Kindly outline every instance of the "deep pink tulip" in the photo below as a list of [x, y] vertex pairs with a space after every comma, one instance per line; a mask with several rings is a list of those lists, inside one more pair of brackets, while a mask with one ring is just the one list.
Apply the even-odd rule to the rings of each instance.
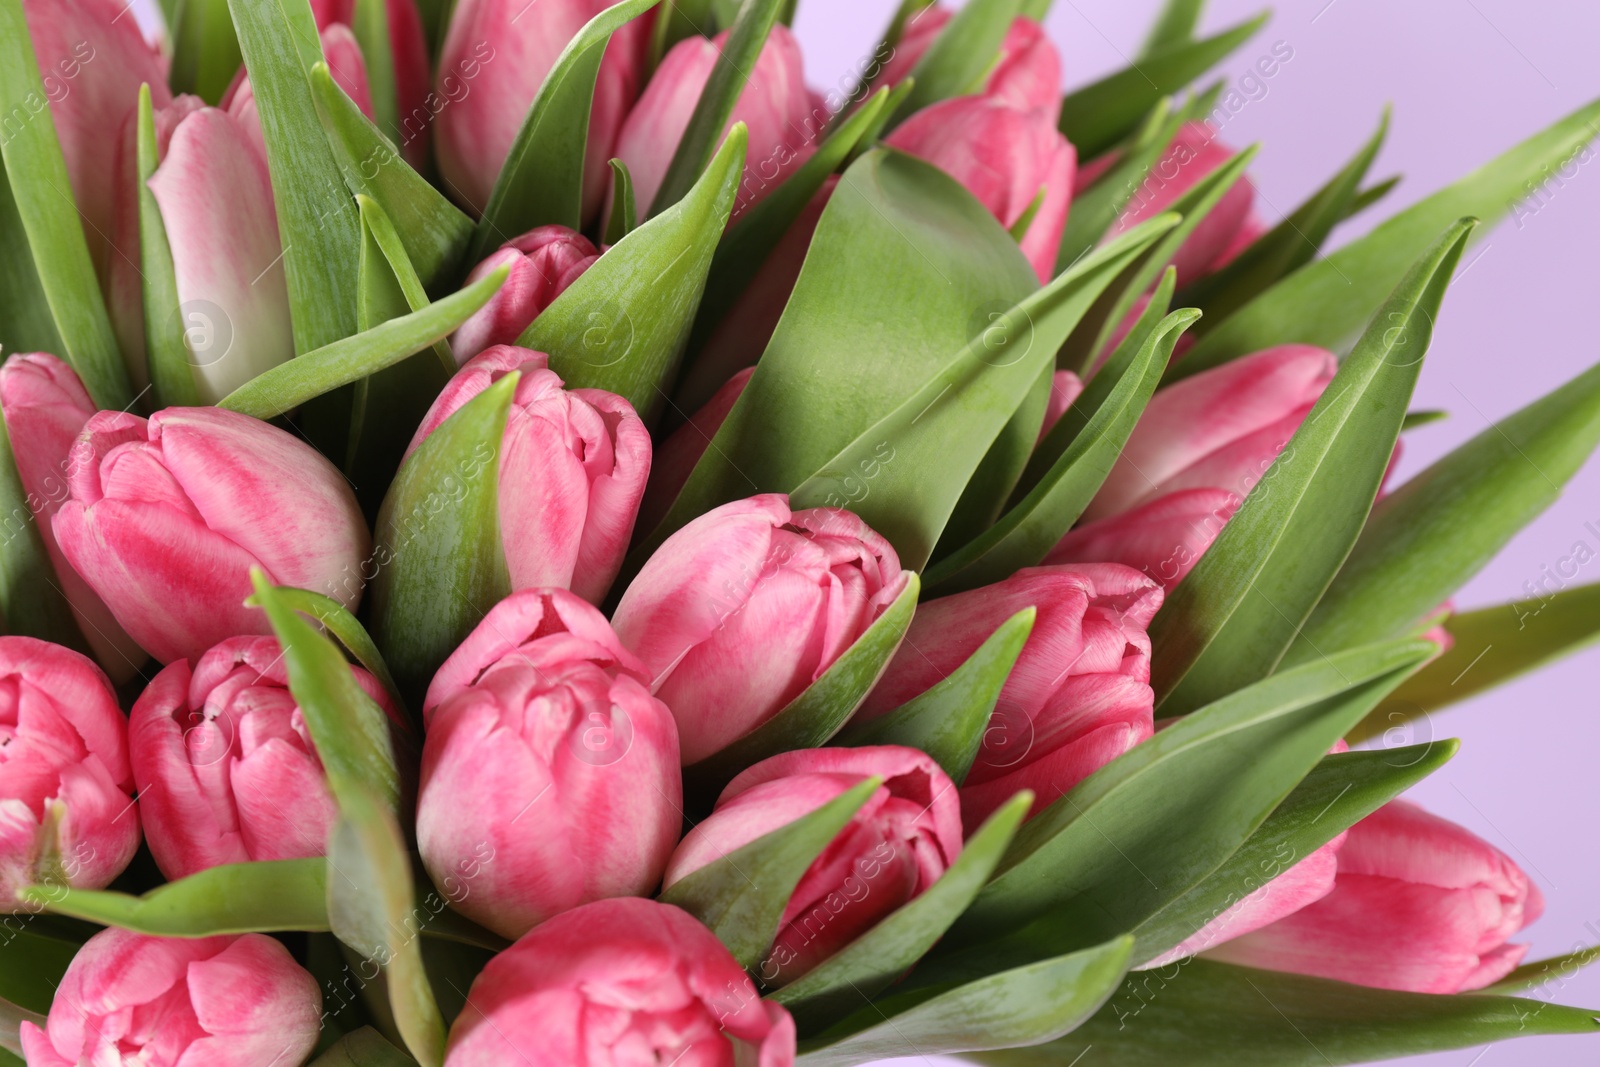
[[596, 604], [605, 596], [626, 552], [652, 461], [649, 433], [627, 400], [600, 389], [564, 389], [560, 378], [548, 368], [545, 354], [500, 344], [468, 361], [436, 399], [413, 438], [407, 455], [450, 416], [509, 372], [520, 371], [499, 459], [498, 504], [501, 533], [512, 589], [553, 586], [569, 589]]
[[[308, 858], [323, 855], [337, 811], [302, 712], [288, 689], [288, 666], [275, 637], [243, 636], [229, 639], [207, 651], [192, 670], [187, 660], [176, 660], [159, 673], [135, 703], [129, 721], [129, 746], [145, 835], [159, 869], [172, 881], [218, 865], [259, 860]], [[359, 686], [394, 719], [398, 714], [387, 692], [363, 668], [351, 667]]]
[[[436, 153], [447, 190], [476, 215], [482, 212], [536, 94], [559, 55], [584, 24], [609, 6], [605, 0], [543, 0], [533, 5], [524, 0], [460, 0], [455, 5], [438, 66], [430, 108], [438, 107], [433, 121]], [[653, 13], [622, 26], [612, 37], [602, 59], [594, 94], [584, 166], [583, 218], [592, 219], [600, 209], [610, 173], [605, 161], [614, 156], [617, 132], [645, 82]]]
[[440, 670], [429, 693], [417, 821], [418, 846], [429, 873], [463, 914], [505, 936], [514, 937], [566, 910], [603, 898], [650, 894], [658, 883], [681, 826], [681, 780], [676, 729], [670, 711], [648, 692], [640, 663], [624, 651], [597, 609], [562, 589], [516, 592], [494, 608]]
[[56, 884], [60, 880], [73, 887], [97, 889], [106, 886], [128, 865], [140, 842], [139, 820], [133, 806], [133, 778], [129, 765], [125, 722], [108, 680], [90, 659], [60, 646], [27, 637], [0, 636], [0, 913], [16, 909], [16, 891], [34, 883]]
[[1120, 513], [1070, 531], [1045, 558], [1045, 564], [1112, 562], [1139, 569], [1169, 591], [1181, 582], [1210, 546], [1242, 502], [1242, 495], [1229, 489], [1209, 487], [1175, 491]]
[[888, 712], [941, 681], [969, 657], [1004, 621], [1030, 605], [1038, 609], [1033, 629], [1003, 689], [981, 751], [961, 790], [962, 817], [970, 830], [1024, 787], [1035, 792], [1034, 815], [1091, 773], [1153, 734], [1153, 693], [1150, 687], [1150, 643], [1145, 630], [1163, 600], [1161, 587], [1139, 572], [1112, 563], [1030, 568], [1000, 583], [921, 604], [905, 641], [857, 717], [863, 721]]
[[[408, 163], [417, 168], [426, 160], [426, 135], [432, 115], [428, 99], [431, 87], [427, 41], [415, 0], [385, 0], [385, 15], [394, 74], [396, 102], [400, 123], [399, 131], [383, 131], [396, 141]], [[354, 27], [357, 0], [312, 0], [311, 6], [320, 32], [334, 25]], [[324, 46], [333, 73], [336, 58], [330, 51], [325, 37]]]
[[716, 937], [683, 910], [641, 898], [617, 898], [584, 905], [539, 926], [490, 961], [471, 986], [465, 1009], [451, 1029], [445, 1067], [496, 1067], [525, 1062], [531, 1067], [608, 1067], [625, 1064], [681, 1064], [696, 1067], [793, 1067], [796, 1027], [783, 1007], [761, 999], [753, 982]]
[[[733, 109], [729, 123], [745, 122], [749, 133], [743, 176], [734, 208], [735, 217], [761, 199], [815, 150], [819, 129], [805, 82], [800, 46], [786, 26], [775, 25]], [[639, 211], [644, 214], [653, 202], [712, 70], [718, 65], [727, 32], [709, 40], [695, 34], [679, 42], [667, 53], [622, 125], [613, 154], [628, 166]]]
[[890, 543], [847, 510], [822, 508], [792, 512], [782, 494], [765, 494], [719, 506], [678, 529], [648, 560], [621, 599], [612, 620], [623, 643], [645, 663], [657, 695], [670, 707], [677, 722], [684, 763], [691, 764], [713, 754], [769, 720], [832, 665], [903, 591], [909, 578]]
[[600, 250], [583, 235], [560, 225], [545, 225], [506, 243], [476, 266], [469, 275], [465, 284], [476, 282], [504, 266], [509, 271], [505, 282], [486, 305], [467, 319], [452, 336], [451, 344], [458, 363], [463, 363], [491, 346], [514, 344], [528, 326], [599, 258]]
[[753, 375], [755, 367], [747, 367], [734, 375], [682, 426], [672, 433], [656, 452], [650, 479], [640, 513], [640, 528], [651, 531], [664, 518]]
[[69, 498], [56, 513], [52, 527], [65, 557], [109, 607], [128, 634], [162, 663], [198, 656], [230, 636], [268, 632], [265, 615], [243, 604], [251, 592], [250, 568], [262, 567], [271, 582], [325, 593], [353, 609], [361, 593], [361, 566], [371, 544], [366, 525], [351, 489], [335, 467], [301, 439], [258, 420], [220, 408], [169, 408], [146, 419], [124, 412], [100, 411], [88, 421], [69, 458]]
[[[985, 82], [981, 92], [1021, 108], [1054, 110], [1059, 108], [1061, 93], [1061, 64], [1058, 52], [1038, 22], [1019, 15], [1013, 21], [1001, 46], [999, 60]], [[952, 18], [952, 11], [935, 4], [923, 9], [908, 23], [878, 81], [881, 85], [893, 85], [908, 76]]]
[[1404, 801], [1393, 801], [1350, 829], [1338, 856], [1334, 888], [1326, 896], [1281, 920], [1211, 950], [1212, 957], [1244, 965], [1313, 975], [1374, 987], [1430, 993], [1454, 993], [1481, 988], [1501, 979], [1519, 964], [1528, 946], [1507, 941], [1543, 912], [1542, 893], [1506, 855], [1463, 828]]
[[666, 887], [749, 843], [812, 812], [870, 777], [882, 778], [883, 783], [805, 872], [786, 906], [774, 942], [755, 969], [762, 986], [769, 989], [793, 981], [841, 949], [937, 881], [962, 850], [961, 816], [955, 786], [933, 759], [915, 748], [889, 746], [809, 749], [787, 752], [758, 763], [738, 775], [723, 791], [712, 814], [693, 828], [674, 852], [665, 877]]
[[5, 426], [30, 513], [47, 550], [58, 585], [69, 601], [79, 628], [101, 666], [118, 683], [132, 678], [146, 658], [143, 651], [120, 627], [106, 605], [67, 562], [56, 541], [50, 519], [68, 496], [68, 457], [77, 435], [96, 408], [72, 369], [51, 354], [33, 353], [11, 356], [0, 369], [0, 408], [4, 414]]
[[78, 951], [55, 993], [45, 1029], [25, 1021], [20, 1025], [23, 1050], [30, 1067], [72, 1067], [76, 1065], [137, 1063], [144, 1067], [270, 1067], [301, 1063], [315, 1047], [321, 1026], [321, 999], [316, 980], [297, 964], [282, 943], [261, 934], [188, 939], [147, 936], [111, 927], [96, 934]]

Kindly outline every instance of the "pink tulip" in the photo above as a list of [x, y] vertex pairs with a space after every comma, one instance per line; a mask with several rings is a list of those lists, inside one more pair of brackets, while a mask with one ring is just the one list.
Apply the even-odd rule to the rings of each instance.
[[220, 408], [169, 408], [146, 419], [124, 412], [100, 411], [89, 420], [69, 457], [68, 496], [53, 519], [53, 531], [65, 557], [108, 606], [128, 634], [161, 662], [197, 657], [230, 636], [269, 632], [264, 615], [243, 605], [252, 592], [250, 569], [261, 566], [271, 582], [325, 593], [353, 609], [361, 593], [361, 565], [371, 544], [368, 531], [352, 491], [335, 467], [299, 438], [255, 419]]
[[37, 883], [96, 889], [106, 886], [128, 865], [140, 843], [139, 821], [133, 806], [133, 777], [130, 771], [124, 719], [108, 680], [88, 658], [60, 646], [26, 637], [0, 636], [0, 831], [0, 912], [15, 910], [18, 889]]
[[1059, 370], [1054, 373], [1045, 413], [1038, 437], [1039, 441], [1048, 435], [1084, 389], [1084, 383], [1077, 374], [1069, 370]]
[[1068, 533], [1046, 557], [1045, 564], [1112, 562], [1138, 569], [1170, 591], [1182, 581], [1219, 534], [1242, 502], [1241, 494], [1222, 488], [1195, 488], [1163, 495], [1122, 513], [1080, 527]]
[[64, 558], [54, 536], [50, 519], [68, 496], [68, 456], [74, 441], [95, 407], [75, 373], [64, 362], [46, 353], [12, 355], [0, 369], [0, 409], [29, 509], [50, 558], [56, 582], [68, 600], [81, 631], [102, 668], [119, 683], [133, 678], [146, 656], [116, 622], [109, 609]]
[[826, 671], [903, 591], [909, 578], [890, 543], [847, 510], [820, 508], [792, 512], [782, 494], [765, 494], [722, 505], [693, 520], [668, 538], [645, 564], [623, 596], [612, 619], [622, 643], [644, 662], [657, 695], [670, 707], [677, 722], [684, 762], [689, 765], [710, 756], [766, 722]]
[[600, 250], [583, 235], [559, 225], [542, 226], [503, 245], [474, 268], [464, 284], [474, 283], [503, 267], [509, 269], [506, 281], [484, 307], [467, 319], [450, 339], [458, 363], [463, 363], [492, 346], [514, 344], [528, 326], [599, 258]]
[[[385, 14], [394, 75], [397, 112], [400, 118], [400, 129], [383, 131], [399, 143], [402, 154], [413, 167], [419, 167], [426, 160], [426, 132], [432, 116], [428, 103], [431, 83], [427, 42], [415, 0], [385, 0]], [[320, 32], [334, 26], [354, 27], [357, 0], [312, 0], [311, 6]], [[337, 59], [328, 48], [325, 36], [324, 46], [332, 73]]]
[[270, 1067], [301, 1063], [316, 1046], [321, 1024], [321, 1000], [316, 980], [298, 965], [280, 942], [261, 934], [190, 939], [148, 936], [111, 927], [96, 934], [77, 952], [56, 992], [45, 1029], [26, 1021], [20, 1025], [23, 1050], [30, 1067], [71, 1067], [88, 1064], [138, 1064], [142, 1067]]
[[1498, 981], [1518, 965], [1528, 946], [1507, 941], [1544, 911], [1542, 893], [1506, 855], [1463, 828], [1404, 801], [1393, 801], [1350, 829], [1338, 856], [1334, 887], [1326, 896], [1285, 918], [1214, 949], [1210, 956], [1242, 965], [1314, 975], [1367, 986], [1427, 993], [1453, 993], [1478, 989]]
[[[586, 23], [610, 5], [601, 0], [461, 0], [457, 0], [436, 72], [434, 133], [437, 157], [447, 190], [475, 214], [481, 214], [537, 92], [564, 48]], [[653, 15], [646, 15], [619, 28], [604, 52], [595, 89], [584, 166], [583, 218], [592, 219], [600, 209], [610, 172], [605, 162], [615, 155], [616, 134], [645, 81]]]
[[763, 987], [772, 988], [800, 977], [931, 886], [958, 857], [962, 846], [961, 817], [954, 784], [932, 758], [913, 748], [891, 746], [806, 749], [779, 754], [745, 770], [724, 789], [712, 814], [692, 829], [673, 854], [666, 873], [666, 887], [760, 837], [802, 818], [869, 778], [881, 778], [882, 784], [805, 872], [785, 908], [775, 940], [756, 970]]
[[526, 1061], [532, 1067], [609, 1067], [626, 1064], [681, 1064], [687, 1067], [793, 1067], [796, 1027], [784, 1008], [761, 999], [755, 986], [719, 940], [685, 911], [646, 899], [620, 898], [587, 904], [539, 926], [490, 961], [471, 986], [466, 1007], [451, 1029], [445, 1067], [501, 1067]]
[[[1013, 21], [1001, 46], [999, 59], [980, 92], [1025, 109], [1059, 109], [1061, 93], [1061, 63], [1057, 51], [1039, 23], [1019, 15]], [[923, 9], [908, 23], [878, 81], [883, 85], [894, 85], [908, 76], [952, 18], [952, 11], [935, 4]]]
[[653, 892], [681, 827], [681, 782], [676, 729], [668, 708], [649, 694], [639, 662], [623, 649], [597, 609], [562, 589], [518, 591], [496, 606], [443, 666], [429, 691], [417, 821], [418, 843], [426, 868], [463, 914], [512, 939], [558, 914], [598, 899]]
[[[805, 82], [800, 47], [787, 26], [775, 25], [733, 109], [729, 123], [744, 122], [750, 131], [743, 176], [734, 210], [735, 217], [761, 199], [814, 151], [819, 130]], [[667, 53], [622, 125], [613, 154], [628, 166], [639, 211], [646, 214], [655, 198], [701, 94], [720, 58], [727, 32], [709, 40], [696, 34], [679, 42]]]
[[969, 830], [1023, 788], [1032, 789], [1036, 799], [1030, 815], [1042, 810], [1095, 770], [1153, 735], [1153, 692], [1150, 687], [1150, 643], [1145, 630], [1163, 600], [1161, 587], [1132, 569], [1111, 563], [1031, 568], [997, 584], [933, 600], [920, 606], [904, 643], [857, 717], [865, 721], [892, 710], [944, 679], [961, 664], [1007, 619], [1031, 605], [1038, 610], [1033, 629], [1000, 695], [982, 750], [961, 789], [962, 816]]
[[[288, 688], [288, 667], [276, 638], [244, 636], [229, 639], [207, 651], [192, 670], [187, 660], [177, 660], [161, 671], [135, 703], [129, 721], [129, 745], [145, 835], [158, 867], [170, 881], [222, 864], [322, 856], [337, 811], [303, 715]], [[363, 668], [350, 668], [360, 687], [394, 719], [399, 715], [386, 691]]]
[[653, 530], [666, 515], [753, 375], [755, 367], [746, 367], [728, 380], [687, 423], [672, 433], [656, 452], [650, 480], [640, 512], [641, 528]]
[[552, 586], [567, 588], [597, 604], [606, 594], [626, 552], [651, 464], [650, 434], [626, 400], [600, 389], [565, 390], [542, 353], [500, 344], [468, 361], [436, 399], [413, 438], [408, 455], [450, 416], [509, 372], [521, 371], [504, 435], [499, 463], [498, 504], [502, 540], [512, 589]]

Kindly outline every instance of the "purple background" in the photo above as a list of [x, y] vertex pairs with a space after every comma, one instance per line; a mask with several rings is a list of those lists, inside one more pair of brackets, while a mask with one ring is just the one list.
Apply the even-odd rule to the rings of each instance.
[[[1265, 29], [1219, 69], [1230, 78], [1242, 74], [1277, 41], [1287, 42], [1295, 54], [1225, 129], [1225, 140], [1239, 146], [1260, 140], [1264, 147], [1252, 171], [1262, 215], [1273, 224], [1344, 163], [1370, 133], [1385, 102], [1395, 105], [1391, 133], [1372, 175], [1405, 174], [1405, 181], [1384, 203], [1334, 236], [1345, 241], [1600, 94], [1599, 8], [1581, 3], [1526, 4], [1505, 0], [1287, 0]], [[1460, 755], [1410, 794], [1433, 811], [1460, 822], [1504, 849], [1546, 893], [1547, 913], [1528, 932], [1532, 960], [1600, 942], [1600, 866], [1593, 840], [1600, 727], [1596, 680], [1600, 650], [1593, 650], [1434, 716], [1417, 738], [1461, 736]], [[1448, 409], [1451, 419], [1407, 434], [1402, 478], [1600, 359], [1591, 316], [1598, 289], [1590, 251], [1600, 247], [1600, 159], [1587, 164], [1536, 213], [1503, 222], [1470, 250], [1448, 297], [1413, 407]], [[1583, 541], [1600, 554], [1600, 537], [1584, 525], [1600, 519], [1600, 464], [1592, 463], [1569, 484], [1564, 496], [1460, 592], [1458, 606], [1475, 607], [1512, 600]], [[1076, 87], [1124, 65], [1135, 55], [1158, 6], [1157, 0], [1056, 0], [1047, 27], [1063, 53], [1067, 84]], [[813, 86], [829, 85], [869, 52], [895, 6], [893, 0], [801, 0], [796, 26]], [[1459, 1050], [1405, 1061], [1428, 1065], [1593, 1064], [1600, 1062], [1600, 1038], [1542, 1036], [1507, 1045]], [[1250, 16], [1262, 5], [1244, 0], [1213, 0], [1202, 28], [1209, 33]], [[1599, 966], [1544, 997], [1600, 1007]], [[1592, 563], [1573, 582], [1600, 581], [1600, 564]], [[918, 1057], [896, 1063], [954, 1062]], [[1095, 1067], [1092, 1049], [1079, 1067]]]

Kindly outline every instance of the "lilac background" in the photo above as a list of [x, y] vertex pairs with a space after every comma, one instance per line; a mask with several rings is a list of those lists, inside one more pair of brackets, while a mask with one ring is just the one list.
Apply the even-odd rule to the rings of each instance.
[[[1225, 140], [1240, 146], [1259, 140], [1264, 147], [1252, 171], [1262, 215], [1274, 223], [1344, 163], [1371, 131], [1385, 102], [1395, 105], [1391, 134], [1372, 176], [1405, 173], [1404, 183], [1370, 214], [1335, 234], [1347, 240], [1600, 94], [1600, 67], [1593, 54], [1600, 37], [1600, 7], [1577, 2], [1532, 4], [1503, 0], [1283, 0], [1272, 22], [1219, 69], [1230, 78], [1242, 74], [1277, 41], [1288, 42], [1295, 54], [1225, 129]], [[1436, 715], [1415, 738], [1459, 736], [1465, 741], [1459, 756], [1411, 794], [1432, 810], [1460, 822], [1511, 854], [1545, 890], [1548, 912], [1527, 934], [1536, 959], [1600, 942], [1600, 865], [1593, 842], [1600, 726], [1595, 685], [1598, 649]], [[1535, 213], [1502, 223], [1470, 250], [1447, 300], [1413, 406], [1448, 409], [1451, 419], [1407, 434], [1402, 478], [1600, 359], [1591, 317], [1598, 286], [1590, 250], [1600, 247], [1600, 163], [1591, 161]], [[1583, 541], [1598, 551], [1600, 520], [1600, 464], [1590, 463], [1555, 504], [1462, 591], [1457, 604], [1473, 607], [1513, 600]], [[1068, 86], [1079, 86], [1129, 62], [1158, 6], [1157, 0], [1056, 0], [1047, 27], [1063, 52]], [[869, 52], [894, 8], [894, 0], [801, 0], [797, 25], [812, 85], [827, 86]], [[1544, 1037], [1417, 1058], [1408, 1063], [1461, 1067], [1538, 1062], [1550, 1066], [1600, 1063], [1600, 1039]], [[1600, 1007], [1600, 966], [1543, 997]], [[1213, 0], [1203, 27], [1209, 33], [1250, 16], [1262, 5], [1248, 0]], [[1572, 582], [1600, 581], [1600, 566], [1592, 566]], [[907, 1065], [955, 1061], [919, 1057], [895, 1062]], [[1095, 1067], [1092, 1049], [1079, 1067]]]

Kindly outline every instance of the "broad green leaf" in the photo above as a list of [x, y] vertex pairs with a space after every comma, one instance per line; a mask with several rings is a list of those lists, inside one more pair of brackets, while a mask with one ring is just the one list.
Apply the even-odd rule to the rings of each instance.
[[733, 111], [750, 72], [755, 66], [782, 6], [781, 0], [742, 0], [736, 18], [720, 48], [719, 61], [714, 65], [648, 210], [648, 217], [660, 215], [682, 199], [699, 183], [712, 160], [713, 153], [733, 117]]
[[746, 767], [781, 752], [822, 746], [844, 726], [882, 675], [911, 624], [920, 588], [918, 577], [912, 573], [904, 590], [842, 655], [822, 675], [765, 723], [724, 749], [684, 769], [686, 804], [707, 811], [724, 785]]
[[382, 130], [388, 131], [391, 139], [401, 137], [401, 132], [396, 77], [396, 59], [392, 46], [385, 0], [355, 0], [351, 29], [362, 51], [376, 125]]
[[62, 644], [87, 653], [88, 649], [65, 594], [56, 581], [54, 571], [37, 524], [44, 502], [29, 497], [22, 484], [4, 423], [0, 417], [0, 632], [25, 636]]
[[504, 163], [473, 235], [469, 262], [477, 262], [502, 243], [541, 225], [560, 224], [576, 230], [582, 227], [583, 172], [592, 101], [601, 58], [614, 30], [653, 7], [657, 0], [623, 0], [593, 16], [566, 45], [538, 89]]
[[356, 209], [314, 103], [310, 78], [313, 67], [323, 61], [319, 37], [308, 0], [228, 0], [251, 83], [264, 137], [277, 216], [297, 354], [313, 352], [356, 333], [356, 275], [351, 268], [359, 258], [360, 234]]
[[281, 415], [316, 397], [379, 372], [443, 340], [491, 298], [505, 280], [508, 272], [503, 267], [465, 288], [417, 311], [345, 338], [281, 364], [252, 379], [219, 402], [219, 406], [264, 420]]
[[603, 244], [607, 246], [614, 245], [638, 227], [637, 206], [630, 172], [622, 160], [613, 158], [608, 162], [612, 175], [612, 199]]
[[1474, 216], [1491, 224], [1513, 210], [1553, 169], [1585, 149], [1600, 121], [1600, 100], [1577, 111], [1511, 149], [1450, 186], [1405, 209], [1364, 236], [1289, 275], [1221, 323], [1215, 324], [1178, 365], [1174, 377], [1196, 373], [1234, 358], [1279, 344], [1301, 342], [1340, 351], [1381, 305], [1418, 256], [1431, 246], [1440, 232], [1463, 216]]
[[1371, 717], [1350, 734], [1352, 741], [1366, 739], [1403, 726], [1407, 721], [1490, 689], [1562, 657], [1592, 645], [1600, 636], [1600, 584], [1589, 584], [1452, 616], [1443, 622], [1454, 641], [1453, 647], [1425, 666], [1376, 709]]
[[[199, 406], [200, 400], [194, 374], [195, 360], [188, 346], [171, 251], [159, 206], [147, 184], [160, 163], [149, 85], [143, 85], [139, 95], [136, 134], [136, 172], [139, 219], [141, 298], [144, 321], [144, 355], [156, 409], [171, 406]], [[223, 18], [227, 17], [224, 0], [202, 0], [220, 6]]]
[[963, 1052], [1048, 1041], [1075, 1030], [1097, 1010], [1115, 990], [1126, 971], [1131, 940], [1123, 936], [1094, 947], [992, 975], [947, 990], [925, 989], [891, 995], [864, 1007], [815, 1040], [803, 1043], [795, 1067], [845, 1067], [911, 1051], [921, 1055]]
[[1191, 42], [1194, 38], [1204, 5], [1204, 0], [1167, 0], [1141, 47], [1140, 60], [1152, 58], [1171, 48]]
[[[859, 1007], [862, 999], [874, 997], [914, 965], [926, 953], [972, 901], [1000, 859], [1032, 803], [1033, 794], [1025, 790], [994, 812], [965, 843], [960, 856], [933, 885], [802, 977], [770, 993], [768, 998], [784, 1006], [794, 1016], [801, 1035], [815, 1033]], [[756, 977], [765, 985], [769, 975], [760, 971]]]
[[498, 467], [501, 443], [519, 373], [505, 375], [446, 420], [402, 464], [380, 510], [375, 528], [373, 562], [378, 564], [371, 591], [372, 634], [412, 707], [420, 707], [420, 699], [437, 668], [493, 605], [510, 591], [498, 520]]
[[[1159, 709], [1166, 715], [1183, 714], [1265, 676], [1277, 666], [1355, 545], [1389, 463], [1443, 296], [1474, 222], [1463, 219], [1445, 231], [1390, 296], [1298, 430], [1182, 584], [1173, 589], [1151, 627], [1152, 677]], [[1317, 642], [1323, 653], [1350, 647], [1357, 642]]]
[[659, 899], [688, 911], [723, 941], [740, 965], [750, 970], [771, 965], [762, 958], [772, 945], [789, 899], [807, 870], [884, 782], [875, 776], [861, 782], [805, 816], [764, 835], [682, 878], [662, 892]]
[[1580, 971], [1600, 959], [1600, 946], [1581, 947], [1559, 957], [1534, 961], [1518, 967], [1499, 981], [1477, 992], [1484, 994], [1511, 994], [1542, 989], [1552, 985], [1558, 991]]
[[346, 1035], [311, 1063], [311, 1067], [415, 1067], [416, 1061], [397, 1049], [375, 1030], [369, 1027], [363, 1027]]
[[1161, 970], [1130, 975], [1102, 1010], [1068, 1038], [1032, 1048], [982, 1054], [973, 1058], [989, 1067], [1062, 1067], [1094, 1050], [1085, 1062], [1104, 1067], [1327, 1067], [1482, 1045], [1493, 1041], [1544, 1034], [1597, 1032], [1596, 1012], [1537, 1001], [1478, 995], [1434, 995], [1389, 991], [1292, 974], [1249, 969], [1203, 960], [1193, 960]]
[[1189, 113], [1190, 106], [1174, 110], [1170, 98], [1162, 98], [1152, 109], [1137, 129], [1129, 136], [1127, 144], [1114, 164], [1091, 185], [1080, 191], [1076, 190], [1058, 251], [1056, 270], [1060, 272], [1074, 263], [1101, 240], [1145, 182], [1147, 173], [1163, 156]]
[[976, 91], [996, 60], [1002, 43], [1015, 17], [1021, 13], [1021, 0], [973, 0], [957, 10], [909, 73], [915, 84], [909, 94], [900, 102], [889, 122], [895, 122], [937, 102]]
[[[64, 351], [39, 273], [30, 255], [13, 254], [0, 257], [0, 352]], [[0, 165], [0, 247], [16, 250], [27, 249], [28, 238], [4, 168]]]
[[7, 937], [4, 946], [5, 967], [0, 967], [0, 999], [24, 1009], [39, 1013], [48, 1013], [55, 991], [83, 940], [66, 937], [44, 925], [39, 915], [24, 911], [1, 918]]
[[324, 63], [312, 68], [311, 83], [318, 111], [338, 158], [346, 185], [353, 195], [365, 195], [380, 203], [403, 240], [406, 254], [425, 287], [438, 287], [453, 276], [473, 235], [473, 222], [404, 162], [394, 147], [363, 114], [333, 80]]
[[119, 892], [32, 885], [21, 892], [27, 903], [67, 916], [150, 935], [193, 938], [258, 931], [324, 931], [329, 929], [326, 899], [327, 863], [320, 858], [223, 864], [160, 886], [138, 897]]
[[[90, 240], [102, 245], [108, 238], [98, 233], [87, 235], [75, 204], [65, 162], [50, 112], [49, 100], [39, 72], [21, 0], [0, 0], [0, 114], [6, 116], [0, 151], [16, 217], [24, 241], [6, 245], [5, 257], [32, 257], [36, 278], [62, 346], [54, 351], [73, 367], [98, 408], [120, 409], [132, 402], [133, 394], [103, 298], [90, 251]], [[101, 136], [116, 137], [119, 131], [107, 130]], [[16, 313], [9, 307], [0, 310], [7, 317]]]
[[664, 401], [692, 326], [709, 267], [732, 209], [742, 171], [747, 135], [744, 124], [735, 123], [716, 155], [687, 196], [644, 223], [604, 254], [525, 329], [517, 344], [549, 354], [551, 367], [570, 388], [601, 388], [624, 396], [649, 423]]
[[169, 81], [174, 93], [188, 93], [198, 96], [211, 106], [217, 106], [231, 83], [242, 62], [241, 50], [226, 0], [177, 0], [177, 17], [171, 21], [173, 51]]
[[1257, 32], [1270, 16], [1267, 11], [1208, 38], [1175, 44], [1142, 57], [1134, 64], [1064, 97], [1058, 128], [1077, 149], [1081, 160], [1093, 159], [1126, 137], [1162, 97], [1172, 94], [1216, 64]]
[[893, 744], [916, 748], [932, 756], [957, 785], [963, 782], [980, 750], [990, 718], [1006, 680], [1032, 630], [1037, 608], [1029, 606], [1005, 621], [964, 662], [940, 682], [899, 707], [847, 731], [835, 743], [852, 747]]
[[1600, 441], [1600, 366], [1594, 368], [1485, 430], [1389, 494], [1375, 507], [1359, 540], [1285, 659], [1298, 662], [1320, 650], [1336, 649], [1398, 632], [1431, 612], [1483, 567], [1519, 529], [1550, 506]]
[[[1132, 929], [1136, 941], [1132, 958], [1138, 965], [1175, 947], [1227, 911], [1230, 906], [1251, 895], [1342, 832], [1438, 769], [1456, 753], [1460, 743], [1453, 740], [1377, 751], [1356, 751], [1326, 756], [1226, 862], [1201, 882]], [[1234, 936], [1224, 926], [1219, 935], [1222, 940]]]

